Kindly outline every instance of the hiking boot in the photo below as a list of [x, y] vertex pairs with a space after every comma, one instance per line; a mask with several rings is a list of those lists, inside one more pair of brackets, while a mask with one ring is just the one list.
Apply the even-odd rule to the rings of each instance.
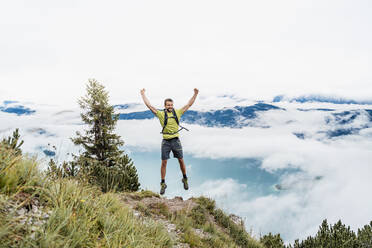
[[165, 192], [165, 188], [166, 190], [167, 186], [165, 183], [160, 183], [161, 187], [160, 193], [162, 196]]
[[189, 186], [188, 188], [188, 181], [187, 180], [189, 179], [185, 178], [182, 178], [182, 180], [184, 187], [185, 190], [188, 190]]

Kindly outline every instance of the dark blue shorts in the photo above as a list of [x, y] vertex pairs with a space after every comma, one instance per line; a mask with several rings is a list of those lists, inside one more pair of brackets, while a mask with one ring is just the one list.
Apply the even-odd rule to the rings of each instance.
[[183, 158], [183, 152], [181, 143], [179, 138], [177, 136], [176, 138], [168, 139], [164, 139], [162, 140], [161, 151], [161, 158], [162, 160], [166, 160], [170, 158], [170, 151], [172, 151], [174, 159], [175, 158]]

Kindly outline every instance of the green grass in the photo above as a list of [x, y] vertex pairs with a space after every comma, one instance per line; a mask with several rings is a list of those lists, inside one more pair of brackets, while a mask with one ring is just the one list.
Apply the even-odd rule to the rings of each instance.
[[[138, 192], [112, 193], [114, 192], [103, 193], [98, 186], [94, 186], [72, 178], [51, 179], [39, 171], [37, 159], [26, 155], [17, 156], [9, 150], [0, 147], [0, 247], [50, 247], [51, 243], [55, 248], [64, 247], [78, 248], [83, 247], [142, 247], [146, 248], [159, 247], [173, 247], [173, 242], [163, 225], [153, 220], [150, 216], [163, 216], [176, 225], [181, 232], [181, 241], [187, 243], [192, 247], [206, 248], [231, 247], [263, 247], [246, 232], [243, 227], [236, 225], [222, 210], [216, 209], [215, 201], [206, 197], [193, 198], [197, 205], [189, 211], [182, 210], [172, 214], [167, 205], [163, 202], [152, 203], [147, 206], [142, 203], [138, 202], [135, 209], [150, 217], [143, 221], [135, 217], [132, 210], [123, 202], [123, 195], [139, 201], [148, 197], [161, 197], [156, 193], [146, 190]], [[17, 209], [21, 209], [25, 203], [36, 199], [43, 205], [42, 210], [50, 214], [48, 219], [37, 227], [33, 225], [20, 223], [17, 214]], [[206, 233], [206, 237], [200, 237], [195, 231], [196, 227]], [[30, 198], [19, 200], [19, 195]], [[211, 221], [213, 218], [221, 228]], [[10, 211], [9, 207], [15, 209]]]
[[38, 163], [35, 157], [30, 157], [26, 155], [22, 156], [16, 155], [14, 151], [0, 146], [0, 193], [10, 194], [22, 191], [25, 192], [33, 192], [35, 187], [40, 186], [43, 180], [42, 176], [38, 168]]
[[215, 201], [214, 200], [204, 196], [199, 196], [201, 197], [195, 198], [195, 199], [198, 204], [206, 209], [211, 215], [215, 209], [216, 205]]
[[186, 211], [184, 210], [180, 210], [175, 213], [170, 217], [170, 221], [175, 224], [176, 224], [177, 229], [181, 230], [183, 233], [192, 228], [193, 226], [193, 222], [192, 218], [188, 217]]
[[141, 199], [145, 198], [154, 197], [160, 198], [160, 195], [159, 194], [149, 190], [142, 190], [138, 192], [133, 192], [133, 194], [138, 195], [140, 198]]
[[207, 219], [207, 215], [208, 213], [206, 209], [202, 206], [200, 205], [196, 205], [198, 206], [193, 207], [189, 214], [189, 215], [193, 220], [196, 226], [201, 226], [206, 223]]
[[142, 191], [134, 192], [125, 192], [121, 193], [121, 195], [129, 197], [133, 199], [134, 200], [141, 200], [145, 198], [149, 198], [153, 197], [160, 198], [160, 195], [157, 193], [153, 192], [149, 190], [140, 190]]
[[[179, 224], [184, 225], [185, 234], [184, 238], [186, 242], [191, 242], [190, 245], [197, 243], [199, 240], [195, 238], [193, 233], [187, 232], [192, 228], [201, 228], [206, 232], [213, 235], [209, 238], [204, 238], [200, 239], [201, 245], [199, 244], [200, 247], [234, 247], [238, 246], [242, 247], [263, 248], [260, 242], [251, 237], [245, 230], [244, 227], [236, 224], [220, 209], [216, 209], [216, 205], [215, 200], [202, 196], [194, 199], [197, 204], [187, 215], [191, 220], [183, 220]], [[209, 220], [209, 216], [213, 216], [216, 223], [227, 231], [227, 234], [223, 232], [212, 223]]]
[[213, 213], [216, 223], [217, 223], [228, 230], [230, 236], [234, 241], [236, 244], [242, 247], [261, 248], [263, 247], [261, 243], [253, 238], [245, 231], [244, 227], [241, 226], [236, 224], [220, 209], [216, 209]]
[[151, 216], [151, 212], [149, 208], [147, 206], [140, 202], [138, 202], [135, 207], [136, 210], [141, 212], [143, 215], [149, 217], [147, 216]]
[[157, 215], [161, 215], [167, 218], [168, 218], [172, 215], [171, 214], [167, 205], [163, 202], [154, 202], [149, 204], [148, 207], [153, 214]]
[[196, 228], [200, 227], [200, 225], [195, 225], [195, 223], [191, 217], [188, 217], [184, 214], [180, 214], [178, 218], [175, 221], [177, 228], [182, 231], [181, 239], [182, 237], [182, 242], [187, 243], [192, 247], [205, 248], [224, 248], [226, 247], [233, 248], [237, 247], [234, 241], [226, 234], [216, 228], [215, 224], [211, 223], [212, 222], [207, 222], [203, 225], [201, 229], [205, 231], [206, 235], [211, 234], [210, 237], [201, 237], [194, 232]]
[[217, 233], [217, 231], [216, 227], [213, 223], [209, 222], [208, 222], [204, 224], [202, 228], [205, 232], [212, 234], [212, 235]]
[[202, 248], [206, 246], [203, 245], [202, 239], [190, 229], [187, 229], [182, 235], [182, 236], [184, 243], [188, 243], [189, 244], [191, 248], [198, 247]]
[[[202, 240], [204, 244], [206, 247], [217, 248], [222, 248], [226, 247], [226, 243], [217, 236], [212, 236], [211, 238], [207, 238]], [[235, 247], [237, 247], [233, 244], [230, 244], [229, 248]]]
[[[101, 247], [171, 247], [171, 240], [163, 226], [152, 223], [145, 225], [138, 221], [133, 215], [132, 211], [121, 202], [118, 194], [112, 193], [100, 193], [95, 187], [87, 185], [81, 185], [75, 180], [62, 179], [56, 182], [53, 182], [41, 196], [53, 210], [53, 213], [40, 236], [41, 243], [57, 242], [65, 243], [69, 243], [69, 247], [96, 247], [97, 245]], [[48, 240], [44, 237], [52, 237], [52, 240]]]
[[[15, 156], [9, 150], [1, 149], [0, 154], [1, 173], [0, 178], [0, 247], [50, 247], [52, 243], [54, 247], [172, 247], [172, 241], [164, 227], [152, 220], [143, 223], [134, 216], [132, 211], [120, 199], [120, 194], [110, 193], [102, 193], [98, 188], [73, 179], [48, 180], [39, 172], [37, 160], [26, 156]], [[28, 191], [27, 197], [39, 200], [44, 209], [51, 211], [48, 219], [38, 227], [19, 223], [16, 212], [22, 203], [15, 200], [18, 193]], [[16, 210], [10, 211], [8, 207], [12, 207]], [[142, 196], [149, 195], [146, 191]]]

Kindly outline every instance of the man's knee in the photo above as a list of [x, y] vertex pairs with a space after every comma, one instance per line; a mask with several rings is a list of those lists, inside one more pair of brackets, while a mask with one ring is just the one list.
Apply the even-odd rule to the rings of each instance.
[[166, 166], [167, 164], [167, 160], [162, 160], [161, 164], [162, 166]]

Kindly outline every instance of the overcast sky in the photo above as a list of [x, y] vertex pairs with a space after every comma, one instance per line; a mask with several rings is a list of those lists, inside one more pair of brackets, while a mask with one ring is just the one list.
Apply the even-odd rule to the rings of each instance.
[[241, 97], [270, 100], [273, 95], [284, 94], [294, 95], [314, 93], [334, 95], [358, 99], [365, 99], [372, 95], [372, 1], [352, 1], [328, 0], [310, 1], [192, 1], [82, 1], [72, 0], [58, 1], [35, 1], [0, 1], [0, 99], [8, 99], [46, 103], [62, 102], [67, 105], [75, 105], [77, 98], [83, 95], [88, 78], [95, 78], [104, 84], [110, 92], [112, 102], [140, 101], [139, 89], [145, 87], [153, 105], [161, 104], [162, 99], [169, 97], [185, 101], [192, 96], [194, 87], [199, 88], [202, 95], [235, 94]]

